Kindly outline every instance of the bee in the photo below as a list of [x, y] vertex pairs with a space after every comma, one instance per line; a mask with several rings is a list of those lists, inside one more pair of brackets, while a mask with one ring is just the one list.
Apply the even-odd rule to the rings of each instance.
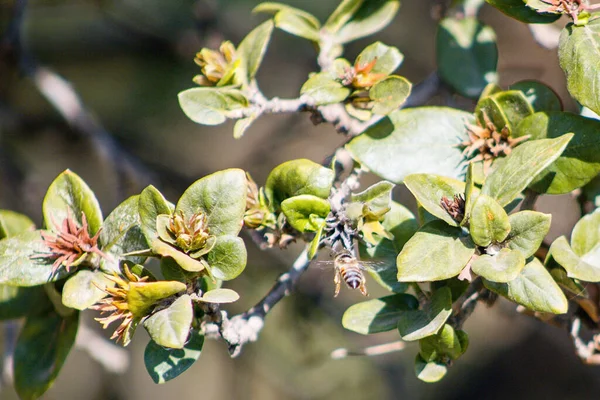
[[341, 252], [336, 255], [333, 261], [319, 261], [318, 264], [324, 266], [332, 264], [335, 272], [334, 279], [335, 288], [334, 297], [338, 296], [341, 286], [342, 279], [350, 289], [358, 289], [364, 296], [368, 296], [366, 285], [366, 278], [363, 271], [379, 271], [381, 267], [386, 268], [385, 264], [380, 261], [361, 261], [349, 252]]

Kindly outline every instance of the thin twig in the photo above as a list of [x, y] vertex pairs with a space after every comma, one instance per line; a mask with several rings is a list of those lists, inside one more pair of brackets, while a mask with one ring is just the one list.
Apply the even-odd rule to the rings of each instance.
[[362, 349], [356, 350], [350, 350], [346, 348], [339, 348], [331, 352], [330, 359], [336, 360], [340, 360], [346, 358], [350, 356], [373, 356], [382, 355], [403, 350], [406, 346], [405, 342], [401, 341], [395, 341], [393, 342], [371, 346]]

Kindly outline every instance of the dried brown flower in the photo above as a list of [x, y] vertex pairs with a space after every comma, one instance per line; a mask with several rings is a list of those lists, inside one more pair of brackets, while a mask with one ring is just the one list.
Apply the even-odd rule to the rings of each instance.
[[345, 86], [351, 86], [357, 89], [367, 89], [373, 86], [378, 81], [387, 75], [383, 73], [371, 73], [377, 62], [377, 57], [370, 62], [360, 65], [358, 60], [352, 68], [347, 68], [344, 74], [341, 78], [342, 84]]
[[464, 219], [465, 213], [465, 200], [462, 194], [455, 194], [452, 200], [445, 196], [442, 197], [440, 203], [441, 207], [453, 218], [453, 220], [459, 223]]

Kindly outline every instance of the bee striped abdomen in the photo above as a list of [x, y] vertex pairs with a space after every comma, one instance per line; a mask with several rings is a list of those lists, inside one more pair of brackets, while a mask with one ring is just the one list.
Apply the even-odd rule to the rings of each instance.
[[362, 272], [359, 268], [352, 266], [341, 267], [341, 274], [344, 281], [349, 287], [353, 289], [357, 289], [362, 283], [364, 279]]

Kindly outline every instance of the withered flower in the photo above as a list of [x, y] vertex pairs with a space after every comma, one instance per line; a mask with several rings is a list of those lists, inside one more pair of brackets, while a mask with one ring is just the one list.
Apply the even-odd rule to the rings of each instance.
[[218, 51], [205, 48], [198, 52], [194, 60], [201, 68], [202, 75], [198, 75], [193, 78], [194, 82], [202, 86], [214, 86], [231, 72], [233, 68], [236, 55], [236, 49], [230, 41], [223, 41]]
[[246, 173], [247, 179], [247, 195], [246, 210], [244, 216], [244, 225], [250, 229], [260, 229], [264, 227], [275, 228], [275, 217], [267, 207], [263, 192], [259, 189], [257, 185], [251, 177], [249, 173]]
[[182, 210], [181, 212], [171, 215], [159, 215], [157, 219], [157, 229], [160, 239], [182, 250], [191, 256], [196, 258], [208, 253], [212, 249], [216, 242], [216, 237], [210, 234], [206, 214], [199, 212], [192, 215], [186, 220]]
[[387, 75], [383, 73], [371, 73], [377, 62], [377, 58], [376, 58], [369, 62], [361, 65], [358, 59], [352, 68], [347, 68], [344, 74], [341, 78], [342, 84], [345, 86], [351, 86], [357, 89], [368, 89]]
[[[478, 120], [476, 125], [467, 124], [467, 131], [469, 139], [459, 144], [459, 146], [464, 147], [463, 154], [467, 159], [467, 163], [483, 161], [484, 171], [486, 175], [493, 161], [497, 158], [510, 155], [513, 148], [530, 137], [529, 135], [524, 136], [517, 138], [512, 138], [506, 126], [499, 132], [494, 124], [484, 111], [483, 116], [485, 122], [485, 126], [481, 126]], [[473, 157], [475, 152], [479, 153]]]
[[459, 223], [464, 219], [465, 211], [465, 200], [462, 194], [455, 194], [452, 200], [445, 196], [442, 197], [440, 203], [441, 207], [453, 218], [453, 220]]
[[147, 276], [141, 278], [134, 274], [133, 275], [125, 265], [124, 269], [125, 279], [115, 274], [112, 276], [106, 275], [107, 278], [115, 283], [116, 287], [97, 287], [109, 295], [89, 308], [102, 312], [100, 314], [111, 314], [105, 317], [95, 318], [105, 329], [114, 321], [122, 320], [119, 326], [109, 338], [116, 339], [117, 342], [121, 341], [125, 347], [130, 342], [133, 329], [137, 323], [136, 317], [130, 309], [128, 298], [130, 290], [130, 282], [143, 282], [147, 280]]
[[588, 5], [586, 1], [580, 0], [540, 0], [544, 3], [549, 4], [548, 8], [541, 11], [547, 12], [567, 14], [573, 19], [576, 24], [578, 23], [579, 16], [582, 12], [594, 10], [594, 9], [598, 8], [598, 4], [592, 5]]
[[106, 258], [108, 257], [98, 248], [98, 239], [101, 229], [91, 238], [89, 234], [87, 220], [85, 215], [82, 211], [82, 226], [78, 227], [77, 223], [73, 217], [69, 214], [64, 220], [59, 232], [54, 235], [48, 232], [42, 231], [41, 234], [45, 245], [50, 249], [50, 253], [46, 254], [38, 254], [31, 258], [48, 258], [55, 259], [52, 266], [52, 272], [55, 273], [63, 265], [69, 273], [72, 266], [76, 267], [85, 261], [95, 264], [91, 259], [93, 254]]

